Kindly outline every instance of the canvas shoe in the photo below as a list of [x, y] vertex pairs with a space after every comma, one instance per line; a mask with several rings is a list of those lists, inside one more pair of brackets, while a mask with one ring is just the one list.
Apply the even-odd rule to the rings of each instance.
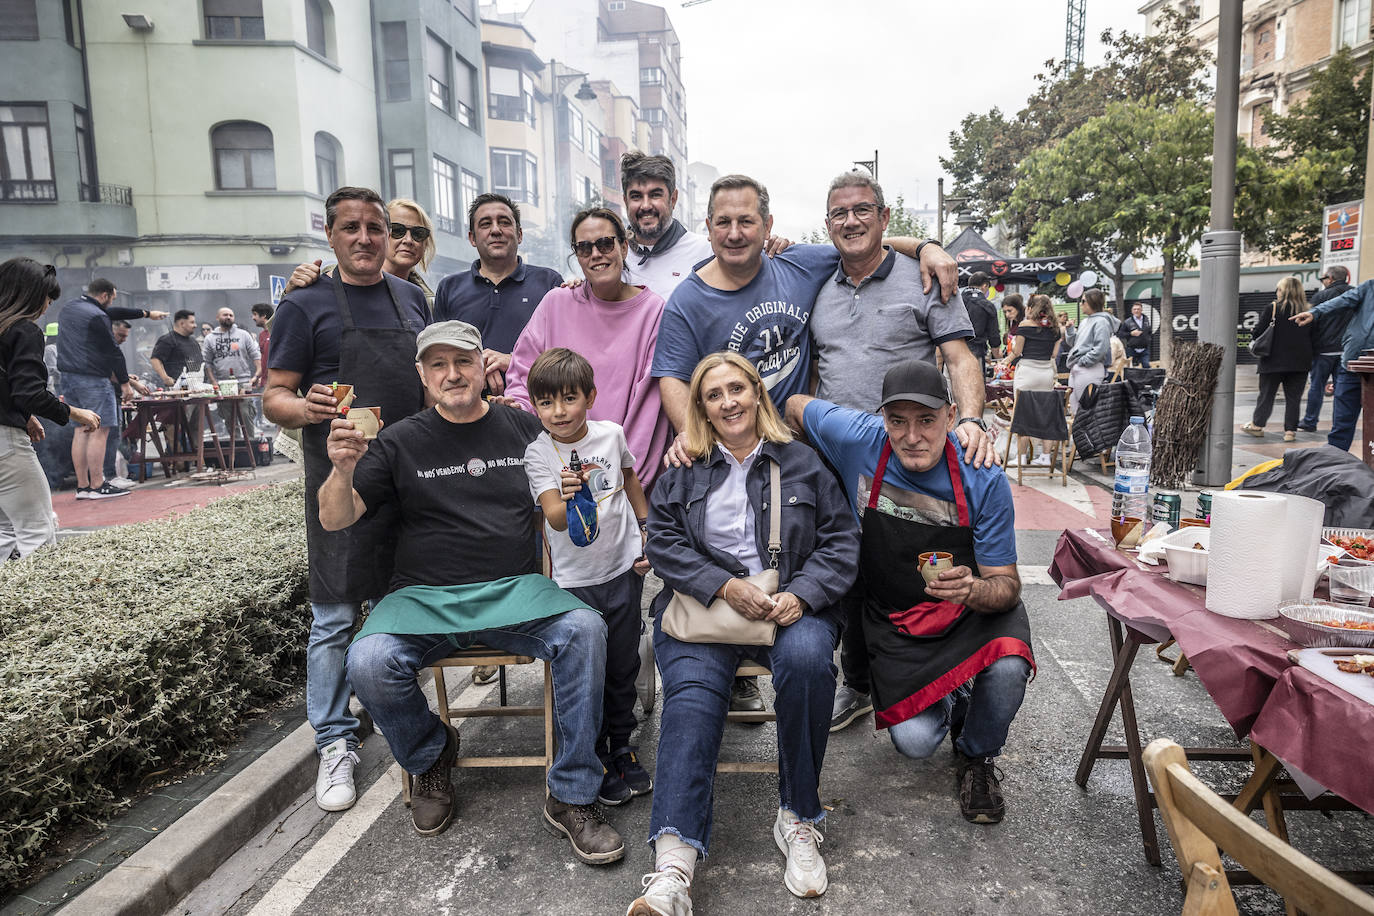
[[956, 786], [962, 815], [971, 822], [981, 824], [997, 824], [1003, 819], [1005, 812], [1005, 803], [1000, 787], [1001, 776], [992, 757], [972, 758], [957, 754]]
[[838, 688], [835, 695], [829, 732], [836, 732], [846, 727], [857, 719], [873, 710], [872, 702], [869, 694], [845, 685]]
[[827, 869], [818, 848], [824, 838], [815, 824], [800, 821], [794, 813], [784, 808], [780, 808], [773, 829], [774, 837], [779, 849], [787, 858], [784, 882], [789, 891], [799, 898], [817, 897], [825, 893], [828, 886]]
[[353, 771], [360, 758], [355, 752], [348, 749], [346, 739], [339, 738], [321, 750], [315, 790], [317, 805], [325, 811], [343, 811], [352, 807], [356, 799]]
[[589, 864], [606, 864], [617, 861], [624, 856], [624, 843], [619, 833], [606, 820], [597, 804], [576, 805], [565, 803], [550, 794], [544, 807], [544, 818], [547, 828], [556, 835], [567, 837], [577, 858]]
[[108, 481], [104, 481], [99, 488], [88, 489], [86, 498], [91, 499], [104, 499], [131, 495], [131, 491], [117, 488], [111, 485]]
[[450, 725], [445, 724], [446, 743], [439, 757], [427, 771], [414, 777], [412, 785], [412, 819], [417, 833], [423, 836], [432, 836], [443, 832], [450, 824], [453, 812], [455, 793], [451, 780], [453, 761], [457, 756], [460, 744], [459, 732]]
[[619, 774], [620, 778], [635, 796], [645, 795], [652, 791], [653, 782], [651, 777], [638, 761], [636, 748], [627, 746], [615, 751], [612, 755], [612, 769]]
[[625, 916], [692, 916], [692, 906], [689, 881], [676, 868], [668, 868], [663, 871], [651, 873], [642, 878], [643, 895], [633, 901]]

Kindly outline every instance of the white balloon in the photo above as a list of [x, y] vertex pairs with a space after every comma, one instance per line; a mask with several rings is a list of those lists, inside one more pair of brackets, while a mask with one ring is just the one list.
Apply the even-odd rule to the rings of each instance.
[[1091, 287], [1095, 285], [1099, 278], [1098, 274], [1093, 270], [1089, 270], [1081, 273], [1079, 279], [1085, 287]]

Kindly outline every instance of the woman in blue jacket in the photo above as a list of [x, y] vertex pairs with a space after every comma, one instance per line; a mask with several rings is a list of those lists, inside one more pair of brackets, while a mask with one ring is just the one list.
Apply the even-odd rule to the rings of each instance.
[[[857, 524], [836, 480], [810, 448], [794, 440], [772, 404], [754, 366], [736, 353], [711, 353], [696, 366], [690, 382], [685, 446], [693, 464], [666, 471], [655, 488], [648, 521], [647, 555], [666, 586], [655, 601], [655, 654], [662, 679], [663, 702], [650, 837], [656, 848], [656, 867], [644, 880], [645, 892], [628, 911], [643, 916], [691, 911], [689, 889], [698, 856], [705, 856], [710, 836], [715, 769], [735, 672], [740, 661], [751, 657], [770, 668], [776, 693], [780, 807], [772, 829], [775, 842], [787, 859], [784, 883], [798, 897], [820, 896], [827, 888], [826, 868], [818, 850], [823, 813], [817, 792], [837, 678], [833, 658], [842, 619], [836, 605], [855, 580], [859, 546]], [[676, 590], [706, 605], [722, 597], [743, 617], [777, 623], [773, 646], [683, 642], [664, 632], [661, 612]], [[780, 469], [780, 550], [770, 559], [768, 542], [771, 465]], [[760, 573], [766, 563], [778, 569], [779, 591], [769, 596], [743, 577]]]

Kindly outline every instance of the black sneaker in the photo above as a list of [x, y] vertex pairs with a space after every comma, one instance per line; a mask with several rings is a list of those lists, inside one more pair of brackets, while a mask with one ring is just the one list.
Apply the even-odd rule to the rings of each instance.
[[601, 804], [609, 806], [618, 806], [631, 799], [635, 794], [619, 773], [613, 763], [607, 764], [603, 762], [603, 781], [598, 793], [598, 800]]
[[451, 779], [453, 761], [457, 756], [460, 744], [459, 732], [450, 725], [445, 724], [446, 734], [445, 746], [436, 762], [425, 772], [414, 777], [412, 789], [412, 817], [416, 832], [423, 836], [432, 836], [442, 833], [449, 825], [452, 819], [455, 795]]
[[1005, 805], [999, 782], [1001, 776], [992, 757], [971, 758], [958, 754], [956, 785], [962, 815], [970, 822], [981, 824], [997, 824], [1004, 818]]
[[108, 481], [104, 481], [100, 487], [89, 489], [86, 496], [87, 499], [102, 499], [126, 496], [131, 495], [131, 491], [117, 488], [111, 485]]
[[75, 499], [80, 500], [90, 499], [91, 497], [92, 488], [86, 487], [78, 487], [75, 494]]
[[1296, 429], [1306, 432], [1316, 432], [1317, 428], [1315, 425], [1307, 425], [1299, 424]]
[[622, 781], [635, 796], [645, 795], [651, 792], [653, 787], [653, 782], [651, 777], [638, 761], [635, 747], [626, 746], [614, 752], [613, 759], [613, 766]]
[[760, 692], [756, 676], [735, 677], [733, 684], [730, 701], [729, 710], [733, 712], [761, 712], [765, 710], [765, 705]]

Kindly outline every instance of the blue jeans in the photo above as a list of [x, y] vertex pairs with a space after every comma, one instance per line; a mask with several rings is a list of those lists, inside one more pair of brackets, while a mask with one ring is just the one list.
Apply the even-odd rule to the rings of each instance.
[[515, 654], [528, 655], [552, 662], [554, 732], [558, 749], [548, 776], [548, 789], [557, 800], [570, 804], [593, 804], [602, 782], [603, 768], [594, 748], [600, 727], [607, 628], [598, 612], [588, 609], [577, 609], [556, 616], [498, 628], [457, 636], [372, 634], [356, 642], [347, 653], [347, 674], [358, 696], [384, 734], [398, 764], [411, 774], [422, 774], [438, 760], [447, 738], [441, 719], [430, 708], [417, 680], [418, 671], [451, 653], [456, 645], [479, 643]]
[[788, 627], [779, 627], [774, 646], [743, 646], [681, 642], [663, 633], [659, 619], [654, 623], [654, 647], [662, 684], [663, 697], [649, 840], [654, 841], [663, 833], [675, 834], [705, 857], [709, 844], [712, 821], [714, 777], [735, 671], [743, 658], [753, 658], [771, 669], [776, 698], [780, 802], [805, 822], [817, 823], [825, 816], [818, 795], [819, 777], [826, 749], [837, 674], [832, 658], [838, 639], [838, 624], [832, 617], [807, 614]]
[[317, 749], [321, 751], [340, 738], [346, 738], [350, 751], [356, 748], [359, 723], [349, 710], [349, 685], [345, 671], [345, 656], [348, 649], [352, 628], [362, 608], [361, 603], [311, 603], [313, 619], [307, 647], [306, 711], [308, 720], [315, 729]]
[[1012, 722], [1021, 705], [1031, 666], [1020, 656], [1004, 656], [949, 694], [915, 716], [888, 728], [894, 747], [903, 755], [917, 759], [929, 758], [938, 749], [952, 725], [962, 731], [953, 744], [960, 753], [973, 758], [995, 757], [1000, 754]]
[[[1332, 429], [1328, 436], [1327, 443], [1343, 451], [1349, 451], [1353, 440], [1355, 424], [1358, 420], [1361, 406], [1361, 387], [1360, 376], [1345, 369], [1336, 379], [1333, 395]], [[1374, 430], [1365, 430], [1366, 436], [1374, 436]]]
[[1340, 354], [1325, 355], [1321, 354], [1314, 354], [1309, 376], [1310, 386], [1307, 398], [1305, 414], [1300, 422], [1300, 426], [1315, 427], [1319, 420], [1324, 398], [1324, 389], [1328, 380], [1337, 381], [1343, 373]]

